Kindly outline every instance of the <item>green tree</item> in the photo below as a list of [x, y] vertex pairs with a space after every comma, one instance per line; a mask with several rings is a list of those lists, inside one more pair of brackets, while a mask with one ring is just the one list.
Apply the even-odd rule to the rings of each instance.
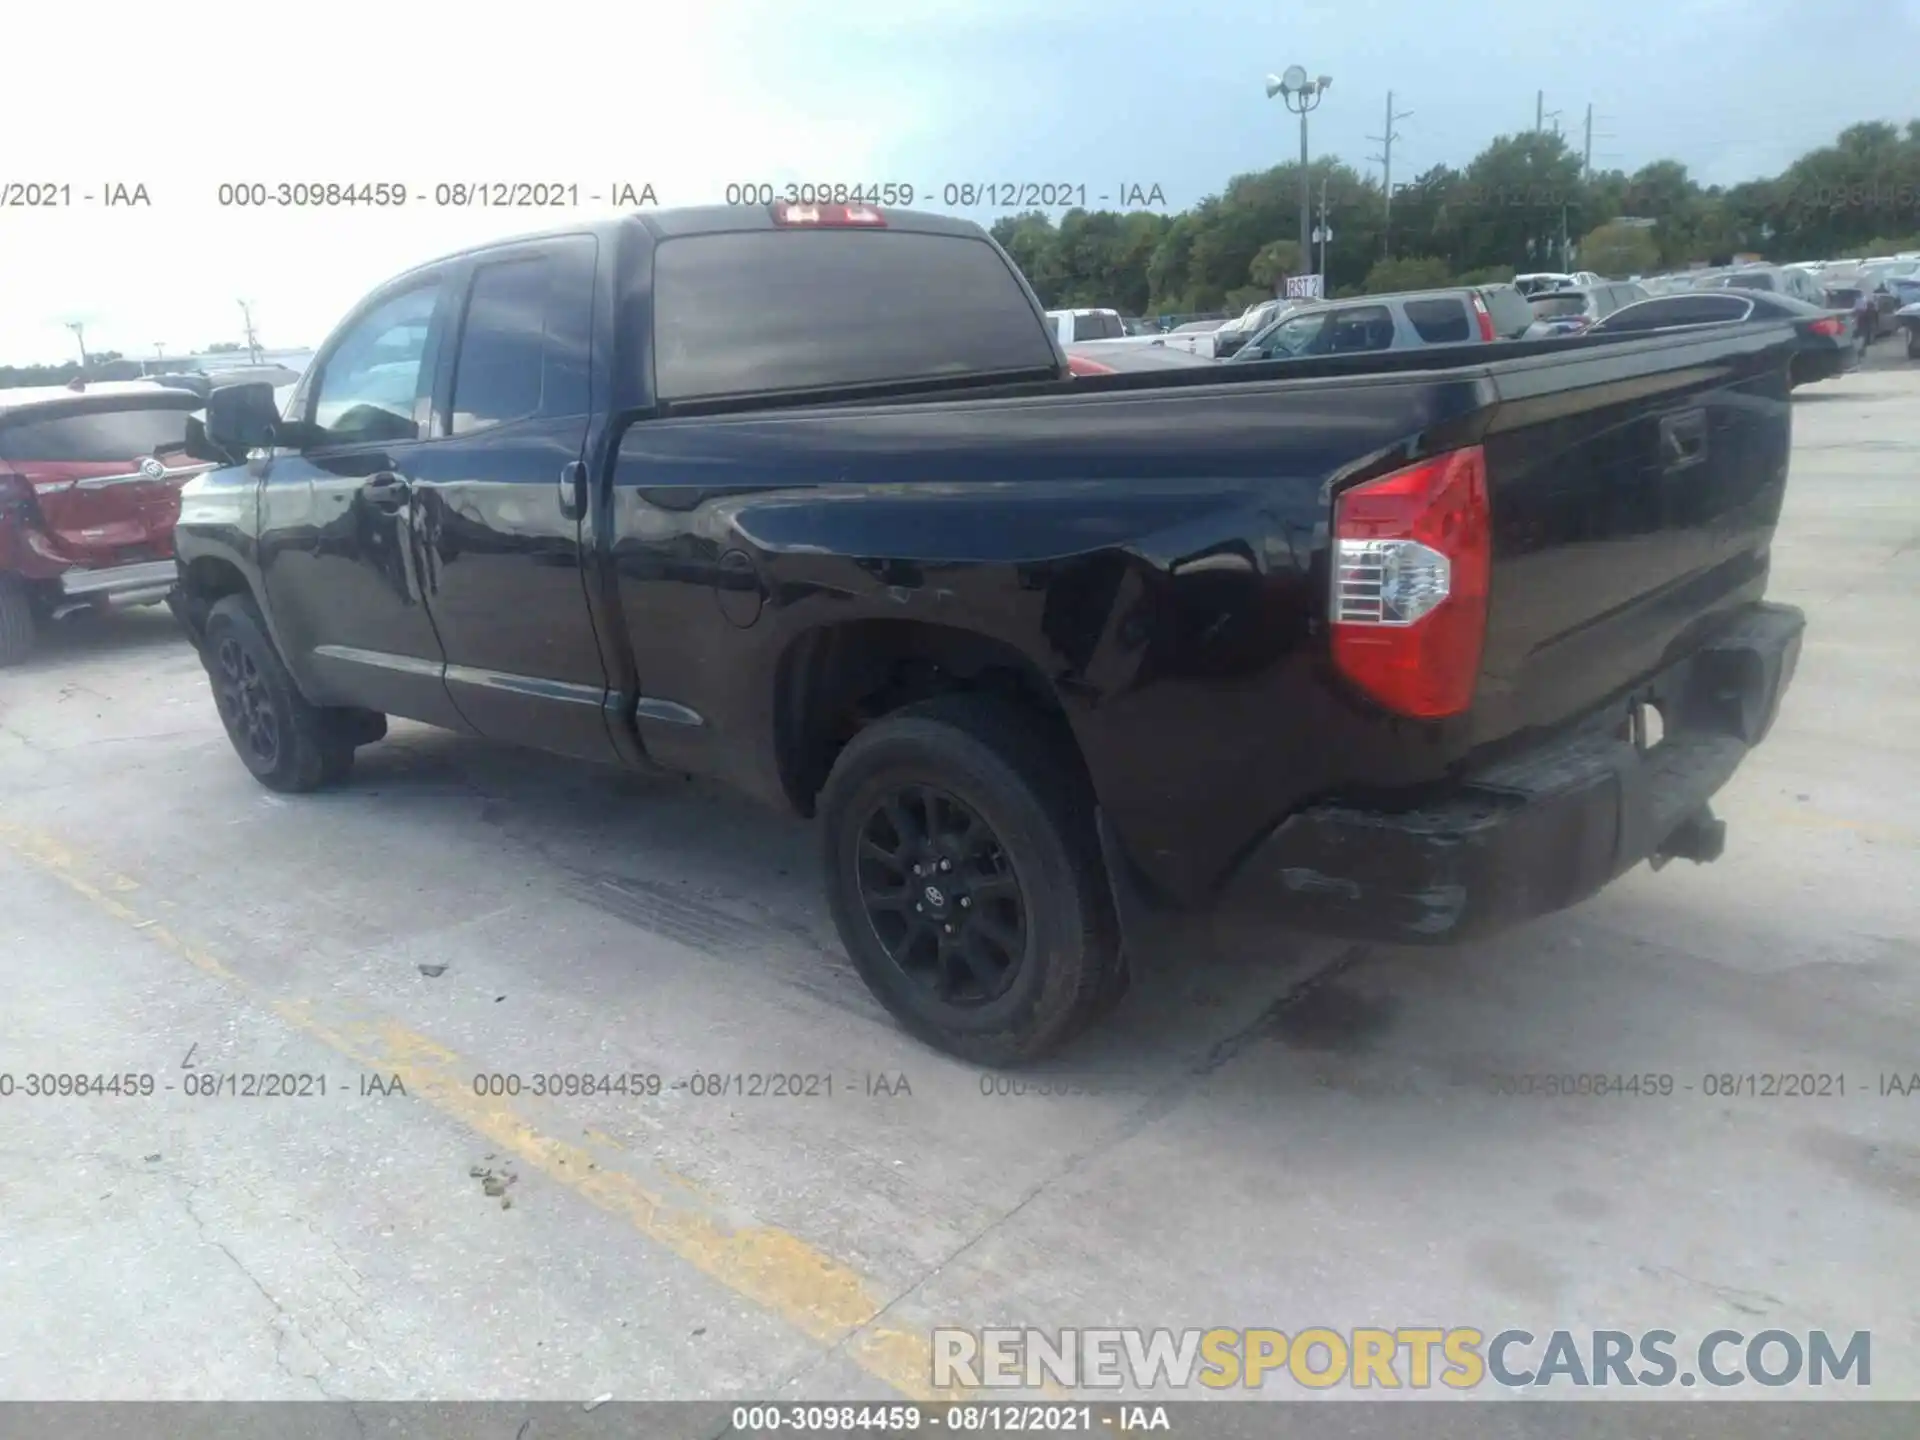
[[1890, 255], [1905, 252], [1920, 251], [1920, 230], [1902, 237], [1892, 238], [1884, 236], [1874, 236], [1859, 247], [1863, 255]]
[[1167, 226], [1147, 266], [1149, 285], [1149, 314], [1176, 313], [1196, 308], [1187, 303], [1186, 287], [1193, 240], [1197, 226], [1192, 212], [1185, 212], [1173, 219]]
[[1370, 268], [1361, 287], [1362, 293], [1381, 294], [1438, 287], [1448, 284], [1451, 278], [1450, 266], [1444, 258], [1426, 256], [1404, 256], [1379, 261]]
[[1595, 228], [1580, 240], [1578, 252], [1580, 266], [1612, 278], [1622, 278], [1650, 273], [1657, 269], [1660, 261], [1659, 248], [1650, 228], [1609, 221]]
[[1526, 264], [1531, 268], [1558, 268], [1562, 236], [1579, 233], [1584, 193], [1581, 187], [1581, 162], [1559, 135], [1548, 132], [1527, 132], [1498, 137], [1467, 166], [1458, 198], [1448, 205], [1460, 239], [1451, 249], [1455, 268], [1464, 269], [1501, 263]]
[[1061, 296], [1070, 279], [1061, 261], [1058, 232], [1045, 212], [1035, 210], [1001, 218], [990, 229], [990, 233], [1005, 249], [1032, 286], [1042, 303], [1050, 308], [1062, 303]]
[[1248, 278], [1253, 285], [1263, 288], [1269, 296], [1277, 294], [1286, 277], [1305, 273], [1298, 241], [1294, 239], [1283, 239], [1269, 242], [1258, 251], [1249, 266]]

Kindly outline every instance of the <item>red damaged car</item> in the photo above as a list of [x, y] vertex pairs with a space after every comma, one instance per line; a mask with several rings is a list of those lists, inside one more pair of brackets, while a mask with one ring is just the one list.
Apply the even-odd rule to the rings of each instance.
[[160, 603], [175, 581], [173, 537], [183, 483], [210, 466], [187, 460], [182, 450], [189, 418], [205, 401], [191, 392], [143, 381], [53, 389], [0, 389], [0, 666], [18, 662], [31, 652], [41, 627], [77, 611]]

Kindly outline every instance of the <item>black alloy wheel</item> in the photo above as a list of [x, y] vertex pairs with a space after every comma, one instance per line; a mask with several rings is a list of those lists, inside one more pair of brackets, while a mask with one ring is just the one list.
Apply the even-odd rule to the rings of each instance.
[[927, 1044], [977, 1064], [1017, 1066], [1051, 1052], [1119, 1003], [1130, 977], [1095, 827], [1092, 789], [1064, 724], [1002, 697], [961, 693], [918, 702], [867, 725], [840, 751], [817, 803], [828, 897], [838, 932], [861, 979], [897, 1021]]
[[259, 667], [235, 637], [226, 636], [217, 644], [214, 680], [217, 701], [231, 738], [252, 763], [270, 770], [277, 765], [280, 755], [281, 732], [271, 696]]
[[351, 771], [356, 745], [376, 738], [365, 712], [316, 706], [304, 696], [282, 660], [251, 597], [232, 594], [219, 600], [210, 610], [200, 648], [223, 724], [238, 755], [256, 779], [274, 791], [309, 792], [342, 779]]
[[886, 954], [903, 973], [945, 1004], [971, 1008], [997, 998], [1008, 990], [1026, 953], [1028, 904], [1018, 876], [1000, 838], [972, 807], [942, 789], [911, 783], [888, 793], [872, 806], [861, 831], [857, 864], [860, 901]]

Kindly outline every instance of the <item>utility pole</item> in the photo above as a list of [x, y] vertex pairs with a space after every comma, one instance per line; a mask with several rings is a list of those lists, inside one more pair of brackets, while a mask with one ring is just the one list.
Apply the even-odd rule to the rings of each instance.
[[1536, 119], [1534, 129], [1537, 133], [1544, 129], [1545, 112], [1544, 107], [1544, 90], [1536, 90]]
[[84, 340], [84, 327], [83, 322], [67, 322], [67, 327], [75, 334], [81, 354], [81, 366], [83, 374], [89, 363], [89, 359]]
[[1394, 92], [1388, 91], [1386, 101], [1384, 133], [1380, 137], [1365, 137], [1382, 145], [1382, 152], [1376, 156], [1368, 156], [1372, 160], [1378, 160], [1383, 166], [1384, 217], [1383, 222], [1383, 258], [1391, 258], [1390, 224], [1393, 189], [1391, 177], [1392, 144], [1400, 138], [1393, 128], [1398, 119], [1410, 117], [1414, 112], [1394, 112]]
[[1586, 108], [1583, 147], [1582, 180], [1589, 178], [1591, 170], [1593, 127], [1593, 107], [1590, 101]]
[[1321, 299], [1328, 298], [1326, 260], [1327, 246], [1332, 237], [1327, 208], [1327, 177], [1323, 174], [1320, 185], [1319, 208], [1319, 221], [1312, 233], [1311, 239], [1319, 245], [1319, 259], [1318, 268], [1322, 289]]
[[260, 349], [251, 316], [249, 301], [242, 300], [237, 301], [243, 314], [245, 337], [251, 363], [256, 364], [261, 363]]

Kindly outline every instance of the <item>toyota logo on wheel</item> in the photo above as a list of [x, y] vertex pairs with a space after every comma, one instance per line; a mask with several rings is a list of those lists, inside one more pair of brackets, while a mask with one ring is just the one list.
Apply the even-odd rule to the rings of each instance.
[[140, 460], [138, 466], [139, 473], [144, 477], [151, 480], [163, 479], [166, 474], [166, 467], [154, 457], [147, 457]]

